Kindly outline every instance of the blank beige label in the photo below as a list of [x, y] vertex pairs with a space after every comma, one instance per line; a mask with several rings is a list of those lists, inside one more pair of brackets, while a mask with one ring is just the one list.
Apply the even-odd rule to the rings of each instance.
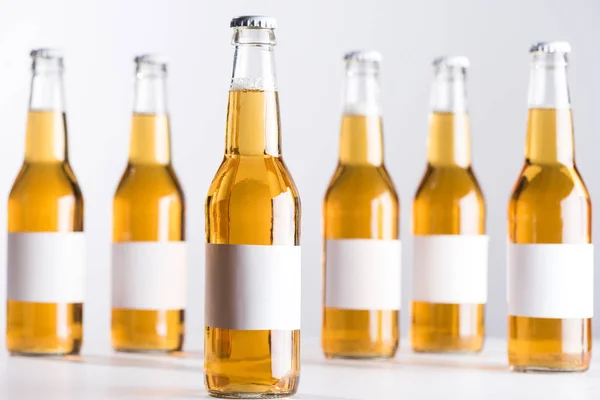
[[205, 315], [205, 325], [209, 327], [242, 330], [300, 330], [301, 298], [301, 254], [299, 246], [287, 245], [276, 245], [270, 246], [248, 245], [206, 244]]
[[326, 240], [325, 289], [325, 307], [359, 310], [399, 310], [401, 305], [401, 242], [397, 240], [353, 239], [334, 240]]
[[484, 304], [487, 300], [488, 245], [489, 239], [487, 235], [420, 235], [413, 238], [413, 300], [425, 302], [448, 304]]
[[185, 309], [186, 303], [186, 242], [126, 242], [113, 244], [112, 253], [112, 304], [114, 308], [148, 310], [178, 310]]
[[56, 232], [38, 232], [34, 233], [8, 233], [7, 287], [7, 300], [44, 303], [82, 303], [84, 299], [85, 275], [85, 237], [83, 232], [60, 233]]

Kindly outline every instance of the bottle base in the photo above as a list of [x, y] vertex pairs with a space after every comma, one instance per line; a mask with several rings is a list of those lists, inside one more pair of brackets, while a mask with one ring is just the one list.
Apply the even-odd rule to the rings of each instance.
[[412, 350], [417, 353], [437, 353], [460, 354], [475, 354], [481, 352], [483, 348], [484, 340], [483, 336], [457, 336], [453, 335], [427, 334], [429, 335], [413, 336], [412, 339]]
[[589, 367], [588, 366], [582, 367], [562, 367], [556, 368], [552, 367], [532, 366], [510, 366], [510, 370], [514, 372], [525, 373], [579, 373], [587, 371]]
[[214, 384], [220, 381], [224, 377], [216, 376], [211, 376], [205, 375], [205, 386], [208, 393], [211, 397], [230, 399], [267, 399], [286, 398], [295, 395], [297, 391], [299, 380], [299, 376], [283, 378], [274, 384], [247, 383], [234, 383], [230, 381], [226, 384]]
[[68, 345], [50, 346], [46, 347], [31, 345], [27, 345], [7, 347], [7, 351], [10, 356], [35, 357], [46, 357], [69, 356], [76, 356], [80, 354], [82, 344], [82, 340], [76, 339]]
[[208, 394], [212, 397], [216, 398], [231, 399], [270, 399], [287, 398], [294, 395], [296, 392], [295, 390], [290, 392], [284, 393], [266, 393], [230, 392], [210, 391], [209, 389]]
[[508, 352], [508, 363], [511, 371], [518, 372], [546, 372], [550, 373], [555, 372], [584, 372], [588, 370], [591, 362], [591, 351], [580, 353], [545, 353], [525, 354], [512, 352]]
[[363, 355], [355, 354], [332, 354], [324, 353], [326, 358], [332, 360], [372, 360], [370, 361], [388, 360], [394, 358], [395, 354], [382, 355], [376, 354], [367, 354]]
[[416, 353], [431, 354], [459, 354], [457, 355], [464, 354], [477, 354], [482, 351], [482, 347], [478, 348], [434, 348], [436, 347], [430, 348], [415, 348], [411, 349]]
[[140, 354], [159, 355], [166, 355], [181, 351], [181, 348], [171, 349], [148, 349], [128, 348], [113, 348], [114, 351], [118, 353]]
[[31, 352], [25, 351], [20, 351], [8, 350], [9, 356], [22, 357], [32, 357], [36, 358], [47, 357], [55, 357], [76, 356], [80, 354], [79, 349], [68, 352], [64, 351], [55, 351], [43, 352], [35, 351]]

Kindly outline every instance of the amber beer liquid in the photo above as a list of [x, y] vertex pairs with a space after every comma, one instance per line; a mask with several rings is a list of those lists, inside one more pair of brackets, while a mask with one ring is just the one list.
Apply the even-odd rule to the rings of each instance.
[[24, 163], [12, 187], [8, 201], [7, 319], [6, 336], [7, 350], [13, 354], [42, 355], [63, 355], [79, 353], [83, 337], [83, 317], [85, 258], [85, 240], [83, 230], [83, 198], [74, 173], [68, 161], [67, 136], [63, 84], [63, 58], [58, 52], [50, 49], [39, 49], [31, 52], [33, 63], [33, 73], [26, 134]]
[[573, 126], [567, 75], [567, 62], [570, 46], [565, 42], [543, 42], [533, 45], [530, 51], [532, 59], [529, 87], [529, 112], [524, 166], [513, 190], [508, 209], [508, 309], [509, 315], [508, 356], [511, 369], [519, 371], [584, 371], [589, 367], [592, 343], [593, 289], [593, 247], [591, 239], [591, 204], [588, 192], [575, 164]]
[[119, 351], [144, 352], [172, 352], [182, 349], [184, 334], [184, 319], [186, 296], [186, 266], [184, 216], [184, 196], [171, 162], [169, 118], [166, 101], [166, 63], [160, 57], [153, 55], [136, 56], [136, 77], [134, 106], [131, 129], [129, 160], [114, 197], [113, 209], [112, 288], [112, 346]]
[[470, 62], [464, 57], [442, 57], [434, 61], [435, 75], [432, 92], [426, 171], [417, 190], [413, 204], [413, 288], [411, 342], [414, 350], [420, 352], [475, 352], [481, 350], [484, 338], [484, 308], [487, 297], [488, 238], [485, 234], [485, 205], [483, 195], [471, 165], [471, 145], [470, 126], [466, 98], [466, 73]]
[[378, 52], [362, 52], [346, 53], [346, 82], [340, 140], [339, 163], [327, 190], [323, 205], [324, 233], [324, 302], [322, 336], [322, 349], [327, 358], [389, 358], [395, 355], [399, 344], [400, 282], [399, 200], [392, 181], [383, 163], [383, 142], [379, 74], [380, 56]]
[[300, 198], [291, 175], [282, 159], [278, 98], [274, 68], [275, 22], [273, 18], [249, 16], [234, 18], [231, 23], [235, 53], [227, 116], [225, 156], [209, 189], [205, 208], [206, 224], [205, 355], [205, 384], [210, 396], [228, 398], [265, 398], [288, 397], [296, 392], [299, 380], [300, 362]]

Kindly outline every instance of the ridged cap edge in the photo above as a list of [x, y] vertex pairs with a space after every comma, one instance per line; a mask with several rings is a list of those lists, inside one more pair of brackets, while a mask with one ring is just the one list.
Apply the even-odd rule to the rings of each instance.
[[271, 17], [265, 16], [240, 16], [232, 18], [230, 22], [230, 28], [243, 27], [254, 28], [275, 29], [277, 26], [276, 19]]
[[571, 52], [571, 47], [569, 43], [565, 41], [548, 41], [544, 42], [538, 42], [532, 45], [529, 51], [531, 53], [548, 53], [546, 54], [555, 53], [562, 53], [567, 54]]
[[352, 51], [345, 53], [343, 59], [346, 61], [365, 61], [370, 62], [381, 63], [382, 59], [382, 55], [379, 51], [371, 50], [355, 50], [357, 51]]
[[54, 59], [61, 59], [63, 58], [63, 54], [61, 50], [53, 48], [37, 48], [39, 49], [34, 49], [30, 51], [30, 56], [35, 58]]
[[463, 56], [442, 56], [434, 59], [432, 65], [437, 68], [441, 66], [448, 67], [457, 67], [466, 69], [470, 67], [470, 61], [467, 57]]
[[138, 64], [143, 63], [162, 66], [166, 66], [168, 63], [168, 61], [166, 57], [162, 55], [158, 54], [148, 53], [144, 53], [146, 54], [140, 54], [136, 56], [135, 55], [134, 62]]

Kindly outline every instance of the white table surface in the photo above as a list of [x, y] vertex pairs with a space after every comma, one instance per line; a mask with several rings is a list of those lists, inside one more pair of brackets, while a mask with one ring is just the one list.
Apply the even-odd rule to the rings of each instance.
[[[295, 399], [316, 400], [396, 399], [403, 400], [436, 399], [452, 400], [476, 399], [480, 400], [495, 399], [509, 400], [524, 399], [558, 399], [575, 400], [600, 399], [600, 362], [593, 363], [588, 372], [565, 374], [518, 373], [510, 372], [506, 365], [505, 343], [499, 340], [488, 340], [483, 353], [476, 355], [423, 355], [410, 352], [407, 341], [393, 361], [327, 361], [321, 355], [317, 340], [303, 342], [300, 388]], [[191, 350], [176, 356], [139, 355], [86, 351], [81, 357], [47, 358], [12, 357], [3, 352], [0, 356], [0, 400], [84, 400], [125, 399], [129, 400], [190, 399], [204, 399], [209, 397], [203, 387], [202, 352]]]

